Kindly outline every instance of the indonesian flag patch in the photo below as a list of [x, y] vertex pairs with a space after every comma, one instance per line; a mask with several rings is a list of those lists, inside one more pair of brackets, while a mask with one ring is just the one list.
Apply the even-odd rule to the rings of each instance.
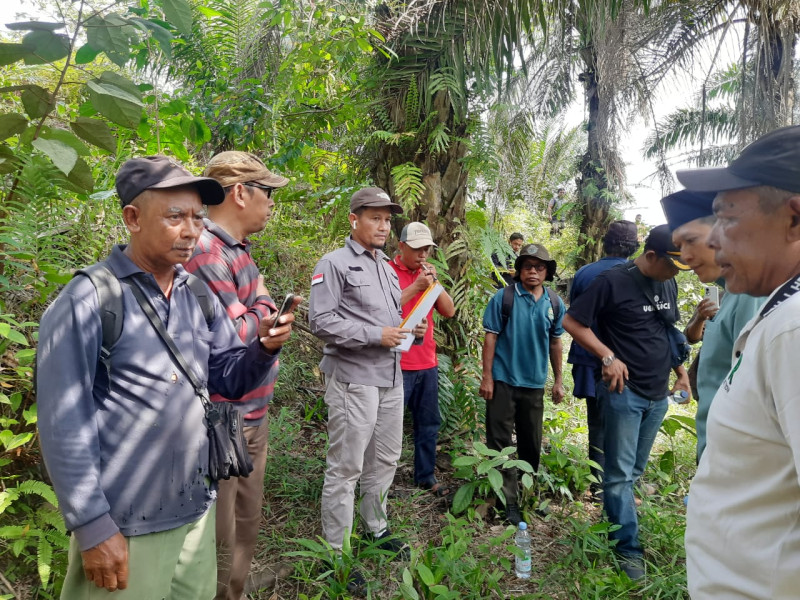
[[324, 273], [320, 273], [312, 276], [311, 284], [312, 286], [318, 284], [322, 283], [324, 278]]

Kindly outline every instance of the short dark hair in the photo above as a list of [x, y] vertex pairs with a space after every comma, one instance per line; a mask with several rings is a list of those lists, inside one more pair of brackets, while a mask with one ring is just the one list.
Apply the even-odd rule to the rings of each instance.
[[513, 241], [518, 240], [524, 241], [524, 235], [518, 232], [515, 232], [510, 235], [509, 239], [509, 243]]
[[627, 258], [635, 253], [639, 246], [639, 242], [613, 241], [604, 241], [603, 246], [604, 252], [606, 256]]

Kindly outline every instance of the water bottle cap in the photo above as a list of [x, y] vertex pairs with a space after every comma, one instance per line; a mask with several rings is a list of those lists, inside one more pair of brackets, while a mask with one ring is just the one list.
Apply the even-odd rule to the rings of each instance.
[[520, 521], [519, 525], [519, 529], [522, 530], [526, 530], [527, 528], [527, 523], [523, 521]]
[[675, 392], [675, 396], [682, 398], [687, 398], [689, 393], [684, 390], [679, 390]]

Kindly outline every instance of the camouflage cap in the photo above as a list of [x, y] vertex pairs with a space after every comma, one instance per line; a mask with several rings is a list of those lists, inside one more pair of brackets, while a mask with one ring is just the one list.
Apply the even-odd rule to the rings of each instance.
[[261, 160], [253, 154], [239, 151], [225, 151], [214, 156], [209, 162], [203, 175], [213, 178], [226, 188], [237, 183], [247, 184], [252, 183], [271, 188], [281, 188], [287, 185], [289, 180], [285, 177], [271, 172]]

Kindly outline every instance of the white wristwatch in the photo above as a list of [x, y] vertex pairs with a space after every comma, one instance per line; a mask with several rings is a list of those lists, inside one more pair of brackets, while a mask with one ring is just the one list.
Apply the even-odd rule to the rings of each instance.
[[610, 355], [602, 358], [601, 361], [603, 366], [606, 367], [610, 366], [616, 359], [615, 355], [612, 354]]

